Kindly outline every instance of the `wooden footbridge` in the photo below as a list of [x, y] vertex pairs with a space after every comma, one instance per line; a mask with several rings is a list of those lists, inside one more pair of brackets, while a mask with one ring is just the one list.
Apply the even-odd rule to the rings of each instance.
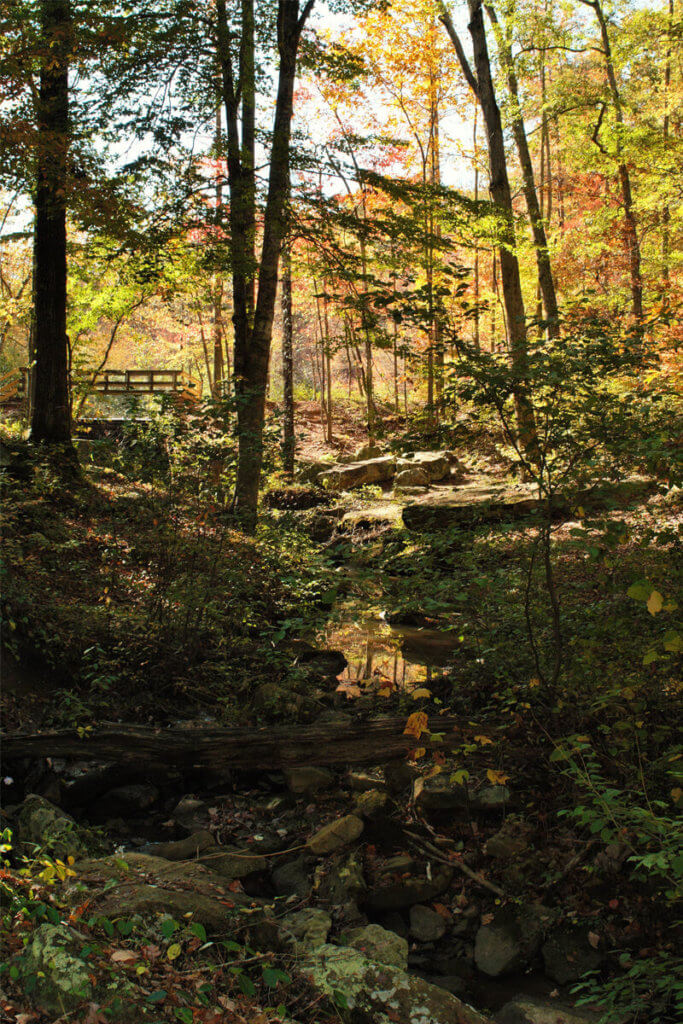
[[[81, 373], [72, 375], [72, 383], [76, 389], [103, 396], [175, 395], [190, 401], [196, 401], [201, 398], [202, 388], [201, 382], [180, 369], [137, 368], [122, 370], [104, 370], [93, 373]], [[15, 406], [25, 402], [28, 390], [29, 370], [25, 367], [0, 375], [0, 405]]]

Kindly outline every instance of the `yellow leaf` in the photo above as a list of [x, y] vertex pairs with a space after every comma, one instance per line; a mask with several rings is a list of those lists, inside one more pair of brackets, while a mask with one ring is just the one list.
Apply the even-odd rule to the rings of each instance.
[[662, 610], [664, 601], [661, 594], [657, 591], [653, 589], [647, 602], [647, 608], [651, 615], [655, 615]]
[[474, 735], [474, 741], [482, 745], [492, 744], [493, 742], [491, 739], [483, 735]]
[[423, 712], [417, 712], [410, 715], [406, 723], [404, 731], [404, 735], [414, 736], [415, 738], [419, 738], [423, 732], [428, 731], [428, 716]]
[[390, 687], [385, 687], [381, 688], [378, 692], [378, 696], [386, 697], [390, 696], [392, 691]]
[[414, 700], [416, 699], [427, 698], [431, 697], [431, 691], [425, 688], [420, 688], [413, 691], [411, 695]]
[[490, 769], [487, 772], [487, 777], [492, 784], [497, 785], [503, 785], [509, 780], [509, 775], [508, 775], [496, 770]]
[[676, 806], [680, 803], [683, 796], [683, 789], [680, 787], [676, 787], [672, 789], [670, 794], [673, 801]]
[[529, 682], [529, 687], [531, 688], [535, 688], [539, 686], [540, 684], [540, 679], [537, 677], [532, 677]]
[[168, 959], [172, 961], [176, 959], [181, 953], [181, 947], [179, 943], [175, 943], [168, 947], [167, 954]]
[[413, 760], [419, 759], [425, 756], [426, 752], [426, 748], [416, 748], [412, 753]]
[[425, 774], [424, 778], [427, 779], [431, 778], [437, 775], [442, 772], [442, 768], [439, 764], [434, 764], [430, 770]]

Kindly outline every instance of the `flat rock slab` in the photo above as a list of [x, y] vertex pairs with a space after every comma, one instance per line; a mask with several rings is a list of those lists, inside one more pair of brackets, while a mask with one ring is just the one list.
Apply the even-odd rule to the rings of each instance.
[[[445, 530], [454, 527], [470, 527], [481, 524], [521, 520], [539, 513], [543, 504], [538, 498], [533, 485], [521, 483], [514, 485], [506, 484], [494, 477], [483, 477], [478, 480], [458, 487], [444, 487], [429, 493], [420, 499], [405, 505], [402, 515], [404, 525], [410, 530], [427, 532]], [[658, 489], [656, 481], [634, 476], [617, 482], [603, 481], [578, 493], [571, 502], [559, 496], [554, 501], [556, 516], [571, 515], [573, 509], [581, 506], [591, 511], [607, 510], [627, 506], [644, 500]]]
[[381, 457], [343, 465], [337, 464], [322, 472], [317, 477], [318, 483], [330, 490], [337, 491], [343, 491], [374, 483], [380, 483], [391, 480], [395, 474], [396, 460], [393, 456], [383, 456]]

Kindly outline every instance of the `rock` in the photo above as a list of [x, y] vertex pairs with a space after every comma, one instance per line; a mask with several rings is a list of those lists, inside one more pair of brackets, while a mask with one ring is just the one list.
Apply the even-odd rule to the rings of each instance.
[[319, 951], [301, 962], [300, 969], [318, 990], [327, 995], [334, 1004], [340, 1020], [348, 1024], [387, 1024], [391, 1021], [399, 1021], [408, 1024], [486, 1024], [486, 1018], [453, 995], [399, 969], [388, 965], [375, 963], [354, 948], [325, 945]]
[[410, 908], [410, 934], [420, 942], [434, 942], [439, 940], [444, 934], [446, 930], [446, 923], [440, 914], [428, 907], [418, 904]]
[[509, 834], [503, 830], [487, 840], [485, 851], [487, 855], [500, 860], [509, 860], [514, 858], [525, 852], [528, 848], [528, 844], [523, 837]]
[[413, 470], [421, 471], [427, 478], [427, 482], [437, 482], [451, 473], [451, 463], [443, 452], [416, 452], [401, 458], [397, 461], [397, 473]]
[[184, 827], [190, 829], [195, 830], [197, 825], [204, 822], [208, 817], [208, 806], [206, 802], [202, 800], [189, 795], [182, 797], [172, 812], [171, 817]]
[[360, 951], [369, 959], [377, 963], [389, 965], [405, 971], [407, 967], [408, 957], [408, 941], [394, 932], [385, 929], [377, 924], [370, 924], [360, 928], [353, 929], [344, 936], [344, 945]]
[[496, 1024], [598, 1024], [599, 1014], [581, 1008], [577, 1008], [558, 1002], [545, 1002], [529, 996], [520, 996], [505, 1004], [494, 1017]]
[[373, 442], [370, 442], [360, 447], [355, 453], [354, 456], [354, 461], [362, 461], [376, 458], [381, 456], [381, 450], [377, 444]]
[[278, 708], [285, 698], [283, 687], [277, 683], [272, 681], [268, 681], [258, 685], [253, 694], [253, 702], [254, 708], [260, 711], [274, 710]]
[[423, 979], [431, 984], [444, 989], [454, 995], [459, 997], [467, 992], [468, 986], [464, 978], [458, 975], [429, 975], [419, 974]]
[[537, 953], [540, 947], [545, 923], [550, 919], [551, 914], [543, 908], [533, 907], [508, 907], [496, 913], [493, 921], [480, 927], [476, 934], [474, 956], [475, 962], [478, 969], [491, 977], [496, 977], [525, 967]]
[[399, 470], [394, 479], [394, 490], [399, 490], [408, 487], [428, 488], [430, 483], [430, 476], [425, 470], [416, 466], [412, 466]]
[[387, 859], [381, 867], [382, 874], [396, 873], [400, 874], [404, 874], [412, 872], [417, 868], [417, 861], [409, 854], [403, 853]]
[[100, 838], [91, 830], [79, 825], [70, 817], [43, 797], [36, 794], [28, 794], [20, 806], [16, 817], [18, 838], [22, 844], [28, 844], [31, 848], [30, 853], [36, 845], [51, 856], [63, 859], [72, 854], [76, 858], [103, 851], [103, 844]]
[[84, 1001], [92, 999], [94, 990], [87, 961], [80, 955], [81, 945], [72, 932], [63, 927], [45, 923], [39, 926], [31, 934], [24, 951], [14, 960], [23, 977], [34, 981], [33, 1000], [40, 1009], [55, 1014], [60, 1017], [72, 1011]]
[[325, 944], [332, 925], [331, 917], [323, 910], [316, 908], [307, 908], [295, 913], [287, 915], [280, 920], [280, 929], [294, 940], [295, 950], [298, 953], [313, 951], [317, 950]]
[[98, 815], [102, 817], [127, 817], [140, 815], [149, 810], [159, 800], [159, 791], [155, 786], [144, 783], [135, 783], [118, 787], [110, 790], [100, 798], [97, 809]]
[[484, 785], [478, 789], [453, 782], [445, 775], [439, 775], [427, 780], [416, 802], [418, 809], [422, 812], [445, 812], [469, 807], [472, 811], [490, 812], [503, 810], [510, 798], [510, 791], [506, 785]]
[[275, 890], [278, 895], [288, 896], [293, 895], [303, 898], [308, 896], [311, 889], [306, 857], [298, 857], [297, 859], [279, 865], [273, 869], [271, 876]]
[[200, 854], [217, 849], [216, 843], [212, 833], [207, 830], [202, 830], [180, 840], [162, 843], [151, 844], [143, 848], [140, 852], [163, 858], [170, 861], [180, 861], [198, 858]]
[[391, 802], [388, 793], [372, 789], [358, 794], [355, 800], [355, 808], [357, 813], [367, 821], [376, 821], [387, 815], [391, 808]]
[[225, 879], [233, 880], [243, 878], [251, 874], [267, 870], [268, 865], [265, 857], [254, 855], [250, 850], [228, 850], [222, 848], [214, 853], [208, 853], [199, 858], [199, 862], [205, 865], [213, 872]]
[[525, 518], [539, 510], [541, 504], [529, 487], [520, 486], [516, 488], [501, 485], [499, 481], [482, 481], [460, 487], [454, 492], [428, 494], [423, 499], [405, 505], [402, 511], [403, 522], [407, 529], [422, 532], [438, 532], [456, 527], [469, 528], [478, 524], [513, 521]]
[[562, 925], [552, 931], [542, 948], [546, 976], [561, 985], [576, 982], [583, 974], [600, 966], [605, 955], [590, 945], [588, 937], [588, 928], [581, 926]]
[[[170, 915], [179, 920], [184, 918], [203, 924], [207, 931], [220, 937], [234, 932], [234, 915], [242, 907], [253, 909], [257, 902], [240, 892], [227, 891], [225, 879], [196, 861], [170, 862], [161, 858], [138, 853], [125, 853], [119, 856], [96, 859], [79, 863], [77, 881], [85, 883], [91, 891], [97, 893], [93, 900], [93, 909], [105, 916], [123, 918], [139, 915], [146, 917]], [[111, 886], [104, 891], [105, 882]]]
[[397, 882], [392, 880], [382, 880], [367, 893], [366, 905], [372, 913], [385, 913], [390, 911], [407, 909], [413, 905], [431, 901], [447, 889], [453, 877], [453, 870], [445, 866], [435, 870], [431, 879], [424, 876], [413, 876]]
[[285, 769], [285, 776], [287, 780], [288, 787], [293, 794], [301, 794], [314, 793], [331, 787], [335, 781], [333, 773], [327, 769], [314, 767], [302, 767], [298, 768]]
[[320, 473], [317, 478], [319, 483], [330, 490], [337, 491], [342, 491], [369, 484], [385, 482], [393, 478], [397, 462], [393, 456], [382, 456], [345, 465], [337, 464]]
[[402, 760], [392, 761], [385, 766], [384, 773], [387, 787], [390, 793], [397, 794], [401, 793], [412, 786], [416, 777], [419, 773], [416, 768], [411, 768], [403, 758]]
[[297, 664], [304, 666], [310, 671], [331, 679], [336, 678], [346, 667], [348, 663], [344, 654], [340, 651], [324, 649], [313, 649], [301, 652], [297, 658]]
[[311, 484], [316, 483], [321, 472], [329, 468], [331, 463], [323, 461], [313, 461], [315, 462], [304, 463], [300, 464], [296, 471], [296, 479], [300, 482], [306, 484]]
[[325, 864], [325, 873], [319, 887], [320, 897], [328, 903], [333, 908], [343, 907], [356, 902], [364, 896], [367, 888], [358, 850], [345, 857], [341, 856]]
[[386, 785], [384, 777], [384, 773], [382, 769], [355, 769], [348, 772], [346, 779], [351, 789], [358, 792], [364, 792], [370, 790], [386, 790]]
[[364, 826], [362, 820], [355, 815], [351, 814], [335, 820], [318, 831], [307, 841], [307, 845], [311, 852], [317, 855], [322, 855], [331, 853], [354, 841], [361, 835]]

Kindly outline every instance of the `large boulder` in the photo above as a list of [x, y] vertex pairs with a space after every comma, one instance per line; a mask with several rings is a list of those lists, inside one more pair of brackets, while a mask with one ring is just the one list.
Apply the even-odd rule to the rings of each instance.
[[224, 936], [234, 931], [234, 915], [242, 908], [253, 910], [257, 902], [242, 893], [229, 891], [224, 878], [195, 861], [171, 862], [161, 858], [138, 853], [127, 853], [116, 857], [112, 856], [78, 863], [76, 882], [85, 883], [92, 892], [99, 893], [93, 899], [93, 909], [105, 916], [127, 918], [136, 915], [153, 918], [160, 915], [170, 915], [179, 920], [183, 918], [201, 923], [213, 935]]
[[375, 963], [357, 949], [326, 945], [317, 952], [302, 961], [298, 967], [317, 989], [326, 995], [335, 1006], [339, 1019], [347, 1024], [388, 1024], [398, 1021], [408, 1024], [486, 1024], [486, 1018], [453, 995], [397, 968], [386, 964]]
[[380, 483], [391, 480], [394, 475], [396, 467], [396, 459], [392, 456], [382, 456], [378, 458], [369, 459], [344, 465], [337, 464], [322, 472], [318, 476], [318, 482], [329, 490], [338, 491], [348, 490], [369, 484]]
[[423, 471], [431, 483], [441, 480], [450, 474], [451, 464], [444, 452], [416, 452], [403, 455], [397, 462], [397, 472], [415, 469]]
[[425, 470], [417, 466], [411, 466], [397, 472], [394, 482], [394, 490], [400, 490], [406, 488], [415, 488], [413, 487], [427, 488], [430, 483], [430, 476]]
[[289, 790], [295, 795], [310, 794], [329, 788], [334, 784], [335, 778], [332, 772], [327, 769], [309, 766], [286, 769], [285, 774]]
[[434, 942], [439, 940], [444, 934], [446, 930], [446, 922], [440, 914], [428, 907], [418, 904], [410, 908], [410, 934], [420, 942]]
[[597, 1024], [600, 1015], [589, 1010], [574, 1007], [558, 1002], [546, 1002], [530, 996], [519, 996], [504, 1005], [497, 1013], [494, 1019], [497, 1024]]
[[214, 851], [218, 848], [213, 835], [209, 830], [200, 830], [183, 839], [160, 843], [151, 844], [140, 851], [161, 858], [171, 861], [181, 861], [194, 859], [210, 851]]
[[14, 964], [27, 983], [31, 981], [34, 986], [31, 997], [34, 1002], [42, 1011], [62, 1017], [75, 1009], [86, 999], [91, 999], [94, 993], [90, 967], [84, 956], [80, 955], [81, 943], [72, 932], [63, 926], [45, 923], [36, 928], [30, 936], [26, 946]]
[[384, 964], [406, 970], [408, 959], [408, 941], [395, 932], [386, 929], [377, 924], [369, 924], [365, 926], [353, 929], [344, 935], [344, 944], [363, 953], [369, 959], [377, 963]]
[[496, 913], [492, 921], [481, 926], [476, 934], [474, 956], [477, 969], [491, 977], [497, 977], [526, 967], [539, 951], [545, 927], [552, 918], [552, 913], [541, 907], [524, 906], [520, 907], [506, 907]]
[[36, 847], [52, 856], [63, 860], [71, 855], [76, 858], [103, 851], [104, 845], [98, 835], [91, 830], [76, 824], [73, 818], [38, 794], [28, 794], [22, 803], [17, 816], [17, 828], [18, 838], [27, 854], [32, 853]]
[[244, 878], [252, 874], [267, 870], [268, 865], [266, 858], [253, 853], [253, 851], [243, 849], [237, 850], [219, 848], [215, 851], [208, 852], [199, 858], [200, 863], [204, 864], [213, 872], [230, 881]]

